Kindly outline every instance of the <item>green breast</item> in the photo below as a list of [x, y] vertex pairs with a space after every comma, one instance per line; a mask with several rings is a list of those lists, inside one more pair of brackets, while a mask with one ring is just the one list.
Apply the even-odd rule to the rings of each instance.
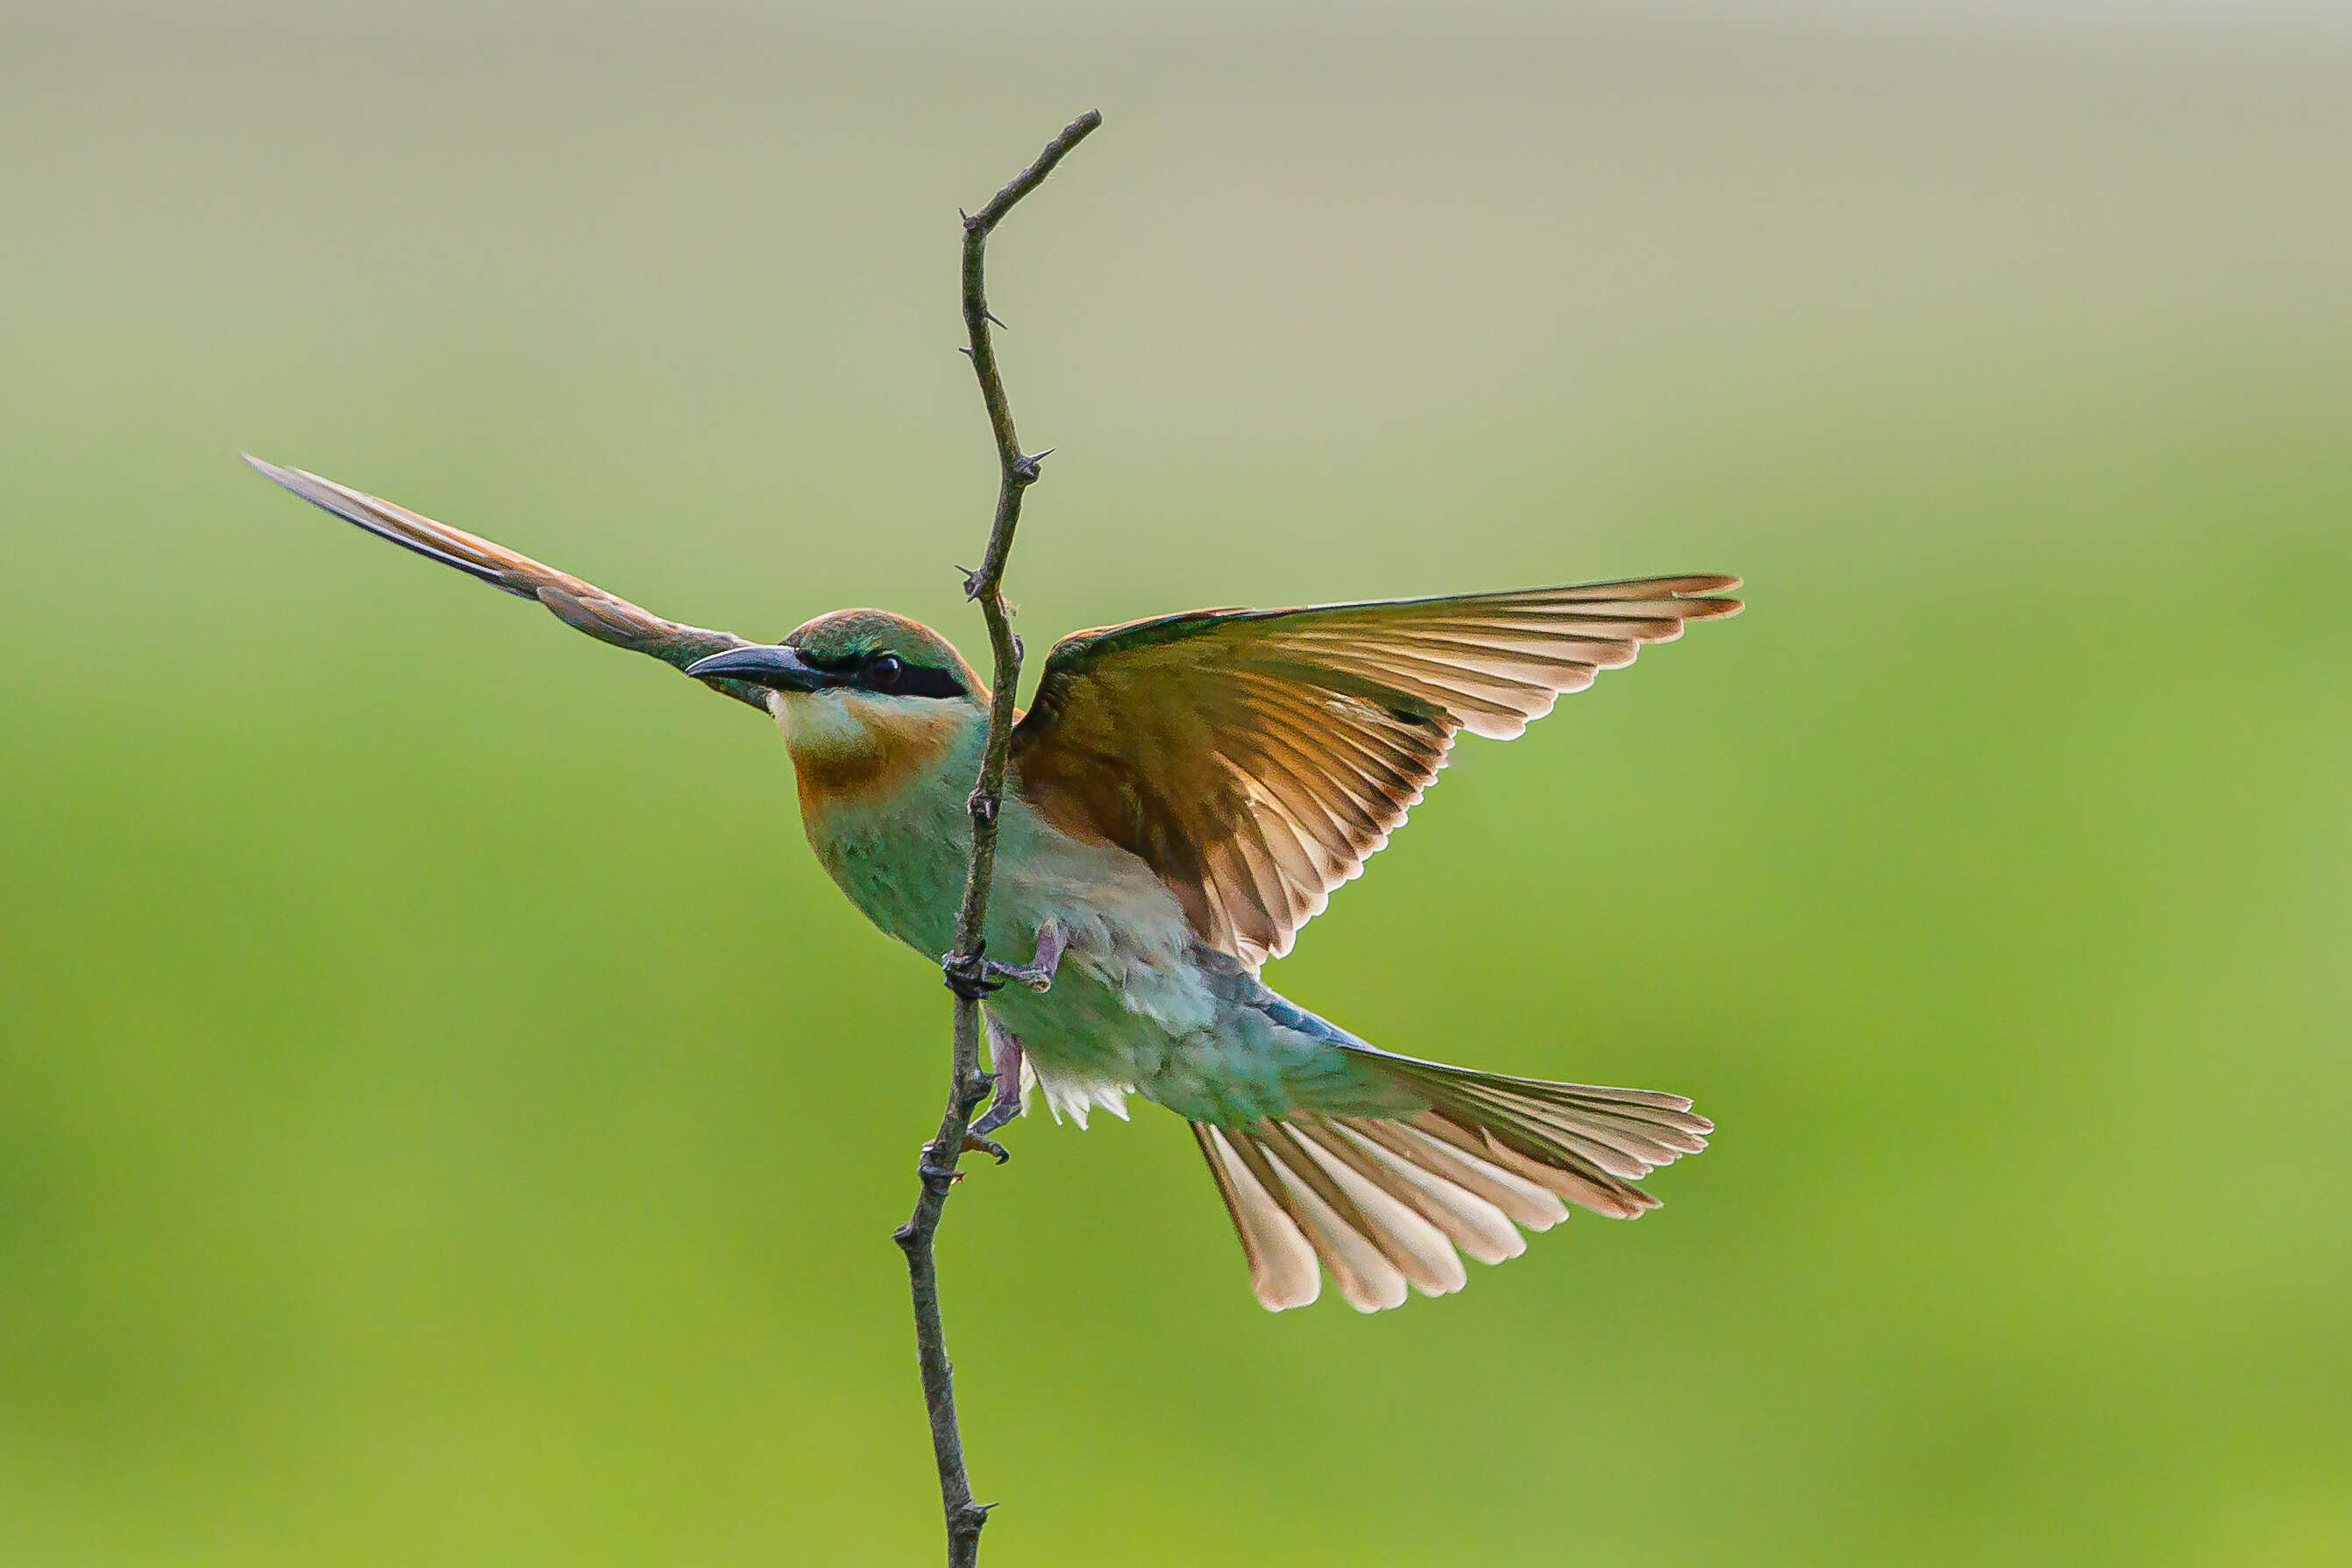
[[810, 838], [823, 865], [851, 901], [881, 930], [934, 958], [949, 950], [967, 874], [970, 852], [969, 816], [962, 804], [970, 784], [956, 791], [926, 783], [889, 808], [842, 807], [811, 825]]

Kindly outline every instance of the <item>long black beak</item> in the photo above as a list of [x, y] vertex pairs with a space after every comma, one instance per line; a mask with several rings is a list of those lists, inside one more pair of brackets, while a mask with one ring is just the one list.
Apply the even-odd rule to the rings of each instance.
[[833, 677], [803, 661], [794, 648], [784, 645], [753, 644], [730, 650], [698, 660], [684, 671], [688, 675], [702, 678], [726, 678], [782, 691], [810, 692], [832, 683]]

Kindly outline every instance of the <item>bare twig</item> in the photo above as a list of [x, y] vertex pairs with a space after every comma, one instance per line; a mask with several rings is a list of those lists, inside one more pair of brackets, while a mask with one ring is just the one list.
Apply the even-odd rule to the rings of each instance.
[[993, 1085], [978, 1061], [982, 933], [994, 866], [998, 811], [1013, 728], [1021, 653], [1002, 593], [1003, 580], [1020, 516], [1023, 493], [1038, 476], [1042, 455], [1022, 454], [993, 350], [984, 288], [984, 254], [988, 236], [1016, 204], [1041, 184], [1063, 157], [1101, 122], [1092, 110], [1075, 120], [980, 211], [964, 216], [962, 307], [971, 359], [997, 445], [1002, 476], [992, 528], [982, 566], [966, 576], [965, 592], [982, 608], [993, 654], [992, 703], [982, 769], [970, 800], [973, 842], [953, 950], [942, 966], [950, 984], [956, 990], [950, 1090], [939, 1130], [919, 1164], [920, 1192], [912, 1218], [895, 1233], [908, 1260], [921, 1376], [944, 1510], [950, 1568], [973, 1564], [989, 1506], [974, 1502], [962, 1452], [940, 1310], [934, 1241], [973, 1112]]

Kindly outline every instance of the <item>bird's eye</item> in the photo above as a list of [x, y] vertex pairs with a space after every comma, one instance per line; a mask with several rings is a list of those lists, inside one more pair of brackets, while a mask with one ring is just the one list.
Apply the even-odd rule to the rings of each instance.
[[884, 653], [870, 659], [866, 667], [868, 679], [876, 686], [887, 688], [897, 685], [904, 670], [903, 662], [895, 654]]

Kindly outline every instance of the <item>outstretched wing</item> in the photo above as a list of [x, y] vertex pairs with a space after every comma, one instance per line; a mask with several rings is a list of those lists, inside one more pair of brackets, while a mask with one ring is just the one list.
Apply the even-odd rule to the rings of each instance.
[[[538, 601], [566, 623], [603, 642], [653, 656], [683, 670], [704, 656], [751, 644], [734, 634], [672, 622], [584, 581], [478, 537], [437, 522], [399, 506], [302, 470], [280, 467], [246, 455], [252, 466], [295, 495], [380, 538], [467, 573], [518, 597]], [[765, 695], [759, 687], [716, 678], [707, 684], [765, 712]]]
[[1389, 837], [1444, 765], [1457, 730], [1508, 739], [1602, 670], [1632, 663], [1641, 643], [1675, 639], [1686, 622], [1737, 613], [1739, 601], [1710, 595], [1739, 586], [1735, 577], [1691, 575], [1472, 595], [1265, 611], [1211, 609], [1072, 634], [1051, 650], [1035, 701], [1013, 737], [1021, 793], [1062, 830], [1108, 841], [1142, 857], [1181, 900], [1200, 936], [1253, 967], [1288, 950], [1296, 933]]

